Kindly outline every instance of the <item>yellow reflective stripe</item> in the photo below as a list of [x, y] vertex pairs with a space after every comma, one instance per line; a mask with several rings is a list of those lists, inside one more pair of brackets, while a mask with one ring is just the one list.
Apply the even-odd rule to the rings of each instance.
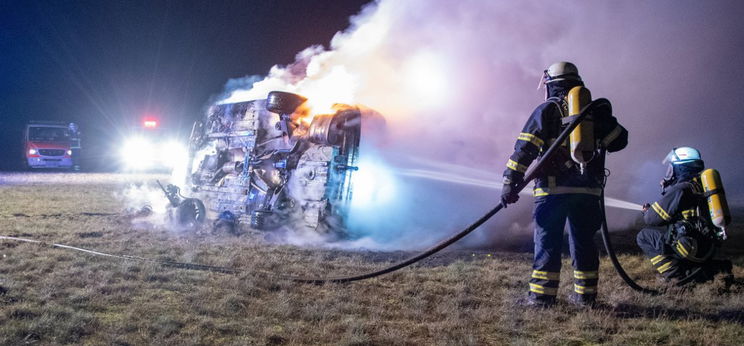
[[663, 273], [668, 270], [669, 270], [673, 262], [671, 261], [660, 266], [657, 270], [659, 273]]
[[529, 284], [530, 288], [530, 291], [538, 294], [551, 295], [557, 295], [557, 288], [545, 287], [541, 285], [531, 283]]
[[549, 188], [534, 188], [534, 197], [560, 194], [587, 194], [597, 196], [601, 196], [601, 189], [599, 188], [578, 187], [560, 186]]
[[574, 284], [574, 290], [576, 293], [583, 294], [591, 294], [596, 293], [596, 286], [583, 286], [576, 284]]
[[596, 271], [576, 271], [575, 269], [574, 274], [574, 278], [577, 279], [597, 279], [598, 277], [598, 272]]
[[658, 255], [654, 257], [649, 260], [655, 265], [659, 263], [661, 261], [666, 258], [666, 257], [662, 255]]
[[518, 140], [526, 141], [531, 143], [538, 147], [539, 148], [543, 146], [544, 142], [543, 140], [533, 134], [527, 133], [522, 132], [518, 137]]
[[515, 161], [510, 159], [505, 166], [512, 170], [523, 173], [527, 170], [527, 166], [521, 164]]
[[664, 220], [667, 221], [671, 220], [671, 218], [667, 212], [657, 203], [659, 202], [654, 202], [652, 205], [653, 210]]
[[697, 217], [698, 215], [697, 209], [690, 209], [688, 210], [682, 211], [682, 214], [684, 218], [688, 219], [693, 217]]
[[678, 242], [676, 245], [676, 248], [681, 255], [685, 257], [687, 257], [689, 253], [689, 252], [682, 244]]
[[622, 128], [619, 124], [601, 141], [602, 145], [602, 146], [606, 146], [610, 143], [614, 141], [622, 132]]
[[549, 272], [543, 271], [533, 270], [532, 274], [532, 278], [543, 280], [559, 280], [560, 273], [558, 272]]

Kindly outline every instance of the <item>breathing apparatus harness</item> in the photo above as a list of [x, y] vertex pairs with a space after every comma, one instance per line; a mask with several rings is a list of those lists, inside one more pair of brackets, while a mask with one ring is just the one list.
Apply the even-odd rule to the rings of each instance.
[[[722, 241], [727, 238], [725, 228], [730, 220], [727, 204], [724, 212], [725, 197], [720, 178], [714, 169], [702, 170], [702, 161], [683, 175], [677, 172], [679, 167], [675, 166], [671, 176], [668, 174], [662, 182], [662, 196], [666, 193], [667, 188], [678, 183], [690, 182], [692, 192], [697, 198], [696, 206], [692, 209], [682, 211], [682, 218], [673, 222], [668, 226], [665, 241], [679, 258], [695, 264], [701, 265], [713, 258]], [[718, 221], [714, 215], [726, 213], [727, 221], [722, 215]], [[706, 214], [711, 215], [710, 219], [706, 218]], [[715, 195], [717, 200], [712, 201]]]

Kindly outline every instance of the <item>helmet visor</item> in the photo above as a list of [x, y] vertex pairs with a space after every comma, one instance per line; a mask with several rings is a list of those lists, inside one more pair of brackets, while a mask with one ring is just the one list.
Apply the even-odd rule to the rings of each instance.
[[541, 76], [537, 87], [537, 90], [541, 89], [546, 87], [546, 84], [549, 79], [549, 77], [548, 70], [546, 69]]
[[664, 165], [673, 163], [679, 161], [679, 157], [676, 154], [676, 148], [673, 148], [663, 160], [662, 163]]
[[670, 163], [675, 165], [684, 164], [696, 161], [700, 161], [701, 157], [699, 151], [693, 148], [689, 147], [679, 147], [677, 148], [673, 148], [670, 152], [665, 158], [662, 162], [663, 164]]

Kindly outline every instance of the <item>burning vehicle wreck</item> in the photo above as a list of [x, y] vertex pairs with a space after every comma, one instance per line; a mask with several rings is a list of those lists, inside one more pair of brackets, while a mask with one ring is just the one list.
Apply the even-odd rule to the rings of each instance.
[[201, 221], [205, 219], [232, 220], [259, 230], [270, 230], [284, 226], [326, 233], [342, 233], [353, 191], [353, 175], [357, 168], [361, 130], [361, 111], [355, 107], [338, 104], [334, 106], [334, 113], [311, 115], [309, 109], [303, 106], [305, 97], [285, 92], [273, 91], [264, 99], [235, 103], [217, 104], [210, 107], [204, 120], [197, 121], [193, 127], [189, 142], [189, 157], [185, 184], [191, 198], [181, 197], [178, 187], [170, 186], [164, 189], [172, 205], [177, 207], [178, 222]]

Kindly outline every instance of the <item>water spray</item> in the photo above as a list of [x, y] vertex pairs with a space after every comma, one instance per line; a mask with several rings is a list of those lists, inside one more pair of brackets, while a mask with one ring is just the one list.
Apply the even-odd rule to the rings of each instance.
[[[491, 189], [500, 190], [503, 185], [494, 179], [481, 179], [473, 177], [465, 177], [460, 173], [451, 173], [422, 169], [398, 169], [393, 172], [400, 176], [409, 177], [432, 180], [464, 185], [468, 185]], [[615, 198], [605, 197], [605, 206], [622, 209], [637, 211], [642, 211], [642, 205], [635, 203]], [[519, 194], [531, 194], [523, 190]]]

